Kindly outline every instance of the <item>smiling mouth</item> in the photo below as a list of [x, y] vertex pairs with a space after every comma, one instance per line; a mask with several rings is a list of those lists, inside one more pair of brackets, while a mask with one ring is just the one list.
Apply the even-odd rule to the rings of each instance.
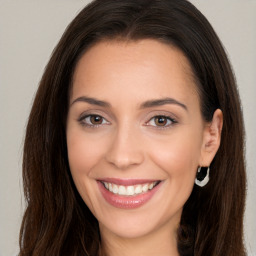
[[162, 180], [143, 180], [125, 179], [105, 178], [107, 179], [97, 180], [100, 191], [104, 199], [111, 205], [118, 208], [128, 209], [132, 209], [137, 208], [143, 205], [151, 199], [155, 193], [157, 193], [163, 182]]
[[101, 182], [105, 188], [107, 190], [112, 193], [116, 195], [125, 196], [133, 196], [142, 194], [147, 192], [151, 190], [155, 187], [160, 183], [160, 181], [156, 181], [145, 183], [133, 185], [126, 186], [124, 185], [119, 185], [114, 183], [103, 181], [101, 181]]

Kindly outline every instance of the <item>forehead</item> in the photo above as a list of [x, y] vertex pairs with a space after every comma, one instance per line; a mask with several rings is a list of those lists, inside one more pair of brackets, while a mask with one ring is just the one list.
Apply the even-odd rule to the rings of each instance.
[[194, 81], [193, 73], [188, 60], [181, 51], [174, 47], [158, 41], [149, 39], [135, 41], [105, 41], [98, 43], [89, 49], [80, 59], [76, 67], [73, 79], [73, 87], [71, 93], [71, 99], [82, 95], [79, 94], [96, 94], [103, 98], [110, 93], [110, 89], [121, 96], [129, 93], [135, 97], [142, 90], [145, 96], [152, 97], [154, 93], [158, 97], [172, 96], [173, 93], [181, 100], [192, 94], [197, 97], [197, 87]]

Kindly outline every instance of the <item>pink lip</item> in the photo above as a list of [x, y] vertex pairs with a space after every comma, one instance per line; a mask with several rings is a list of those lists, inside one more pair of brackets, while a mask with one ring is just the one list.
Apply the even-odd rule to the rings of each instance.
[[[116, 194], [114, 194], [107, 190], [102, 183], [103, 182], [97, 181], [100, 191], [104, 199], [110, 204], [115, 207], [119, 208], [128, 209], [132, 209], [137, 208], [143, 205], [151, 199], [161, 186], [162, 182], [161, 182], [151, 190], [150, 190], [145, 193], [139, 195], [129, 196], [123, 196]], [[136, 180], [126, 180], [125, 183], [120, 184], [121, 185], [129, 185], [142, 184], [140, 179], [138, 183]], [[113, 183], [120, 185], [119, 184], [119, 183], [114, 182], [110, 182]], [[106, 181], [106, 179], [103, 180]], [[130, 183], [133, 182], [132, 184]], [[146, 183], [148, 182], [143, 182]]]

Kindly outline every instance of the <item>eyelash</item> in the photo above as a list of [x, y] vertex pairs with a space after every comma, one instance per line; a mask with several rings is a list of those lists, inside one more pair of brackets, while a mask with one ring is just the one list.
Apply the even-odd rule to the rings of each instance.
[[[150, 119], [146, 124], [148, 126], [150, 126], [157, 129], [165, 129], [169, 128], [177, 123], [177, 121], [171, 117], [166, 115], [158, 115], [154, 116], [151, 118]], [[158, 125], [150, 125], [149, 123], [153, 120], [155, 120], [156, 122], [156, 118], [162, 118], [166, 120], [167, 124], [168, 125], [164, 124], [164, 126]]]
[[[104, 118], [100, 115], [94, 114], [88, 114], [90, 115], [81, 116], [78, 121], [79, 121], [79, 123], [83, 126], [85, 126], [91, 128], [97, 128], [102, 125], [109, 124], [109, 122]], [[92, 123], [90, 124], [86, 122], [87, 117], [88, 118], [91, 119], [93, 117], [98, 117], [102, 119], [103, 121], [104, 119], [104, 123], [96, 124], [92, 124]]]
[[[156, 115], [152, 117], [146, 122], [146, 126], [150, 126], [157, 129], [165, 129], [169, 128], [177, 123], [177, 121], [169, 116], [165, 115]], [[81, 116], [78, 120], [81, 125], [84, 126], [91, 128], [97, 128], [103, 125], [109, 124], [110, 122], [100, 115], [94, 114], [88, 114], [90, 115]], [[163, 126], [159, 125], [151, 125], [148, 123], [157, 118], [162, 118], [166, 120], [167, 124], [168, 125], [164, 124]], [[102, 119], [103, 121], [103, 123], [97, 124], [87, 123], [86, 121], [89, 117], [89, 121], [92, 117], [98, 117]]]

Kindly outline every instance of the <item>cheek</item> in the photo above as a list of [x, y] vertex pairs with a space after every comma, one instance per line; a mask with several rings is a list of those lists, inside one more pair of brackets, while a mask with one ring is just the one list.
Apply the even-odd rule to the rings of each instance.
[[96, 183], [93, 176], [93, 171], [95, 166], [101, 161], [103, 153], [104, 145], [104, 141], [99, 139], [92, 138], [91, 136], [85, 136], [85, 133], [81, 130], [76, 129], [72, 130], [70, 129], [67, 133], [67, 137], [68, 157], [71, 174], [77, 189], [79, 193], [89, 208], [93, 211], [92, 207], [92, 203], [91, 199], [96, 195], [93, 195], [92, 191], [95, 191], [95, 187]]
[[195, 174], [197, 169], [201, 151], [202, 138], [201, 134], [196, 131], [190, 131], [178, 130], [180, 132], [174, 133], [163, 141], [160, 141], [150, 146], [151, 157], [152, 161], [164, 171], [170, 178], [170, 182], [176, 183], [172, 185], [181, 187], [186, 186], [192, 187], [194, 180]]
[[191, 136], [191, 131], [186, 133], [176, 133], [175, 136], [170, 136], [169, 139], [161, 142], [159, 141], [153, 145], [147, 145], [149, 149], [151, 161], [162, 171], [165, 173], [166, 177], [165, 183], [166, 189], [168, 196], [166, 197], [164, 206], [162, 211], [165, 212], [167, 217], [182, 209], [185, 203], [188, 199], [191, 193], [194, 186], [194, 181], [200, 155], [201, 149], [201, 137], [195, 137]]
[[70, 131], [67, 135], [67, 141], [68, 153], [69, 163], [71, 171], [75, 175], [85, 175], [90, 177], [91, 171], [95, 165], [99, 162], [103, 153], [104, 147], [104, 140], [98, 139], [88, 135], [86, 137], [83, 131]]

